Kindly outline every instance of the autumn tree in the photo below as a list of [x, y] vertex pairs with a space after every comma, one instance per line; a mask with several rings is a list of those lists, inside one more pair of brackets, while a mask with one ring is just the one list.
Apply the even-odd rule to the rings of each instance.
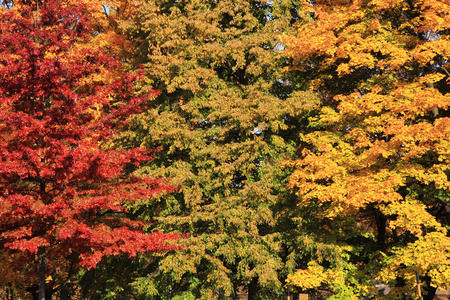
[[[173, 189], [161, 180], [129, 175], [140, 163], [150, 161], [154, 151], [144, 148], [124, 149], [114, 144], [115, 134], [125, 125], [128, 117], [141, 111], [148, 100], [157, 94], [152, 90], [138, 97], [134, 96], [133, 85], [137, 77], [125, 73], [119, 81], [104, 76], [121, 66], [118, 60], [99, 49], [86, 47], [92, 33], [85, 7], [55, 0], [37, 3], [29, 1], [20, 1], [0, 7], [0, 254], [9, 264], [11, 271], [5, 277], [20, 269], [29, 278], [35, 278], [29, 290], [35, 299], [47, 299], [57, 290], [63, 298], [76, 271], [81, 268], [94, 268], [104, 257], [120, 255], [133, 256], [142, 253], [175, 249], [165, 241], [177, 239], [177, 235], [158, 232], [145, 234], [146, 222], [129, 218], [124, 204], [138, 201], [145, 202], [156, 195]], [[1, 279], [2, 285], [15, 278], [9, 277]]]
[[160, 95], [150, 103], [148, 111], [132, 119], [128, 127], [129, 132], [121, 136], [121, 143], [162, 148], [151, 165], [139, 170], [144, 174], [173, 178], [171, 184], [182, 187], [178, 193], [163, 198], [155, 206], [135, 207], [136, 211], [151, 217], [157, 217], [160, 228], [164, 230], [180, 230], [190, 234], [182, 243], [185, 247], [182, 252], [168, 254], [154, 261], [155, 272], [136, 281], [134, 285], [136, 292], [158, 299], [215, 299], [219, 294], [236, 296], [240, 291], [248, 291], [249, 299], [272, 298], [283, 292], [288, 251], [284, 251], [281, 232], [285, 222], [286, 210], [293, 202], [283, 182], [287, 175], [279, 167], [280, 160], [295, 155], [298, 131], [306, 123], [304, 112], [314, 106], [315, 98], [293, 83], [292, 78], [282, 72], [287, 59], [278, 53], [282, 48], [277, 39], [297, 18], [295, 2], [290, 1], [226, 1], [133, 1], [140, 10], [119, 25], [135, 45], [135, 49], [127, 59], [131, 67], [144, 64], [145, 78], [139, 92], [144, 93], [154, 87], [161, 91]]
[[310, 126], [315, 131], [301, 136], [305, 146], [301, 157], [286, 164], [296, 169], [289, 182], [298, 195], [297, 215], [299, 250], [308, 244], [310, 250], [304, 254], [311, 261], [290, 278], [290, 282], [304, 289], [327, 287], [333, 296], [329, 299], [356, 299], [360, 295], [378, 292], [373, 288], [375, 282], [386, 282], [393, 288], [388, 295], [389, 299], [416, 297], [415, 274], [417, 270], [427, 293], [424, 299], [432, 299], [437, 286], [444, 288], [450, 284], [449, 189], [449, 160], [450, 122], [448, 109], [450, 41], [449, 36], [450, 6], [447, 1], [425, 1], [421, 0], [391, 1], [312, 1], [298, 13], [302, 15], [296, 36], [284, 36], [283, 40], [288, 49], [284, 52], [293, 59], [292, 68], [302, 72], [310, 82], [309, 88], [321, 95], [321, 107], [309, 119]]

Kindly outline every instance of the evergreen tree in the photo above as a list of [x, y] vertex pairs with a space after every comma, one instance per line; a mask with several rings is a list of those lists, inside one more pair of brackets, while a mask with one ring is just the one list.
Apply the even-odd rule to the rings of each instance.
[[135, 212], [146, 214], [148, 218], [157, 218], [161, 229], [190, 233], [181, 252], [167, 255], [154, 262], [158, 274], [138, 280], [134, 285], [141, 293], [153, 295], [157, 299], [213, 299], [219, 297], [219, 289], [225, 295], [236, 295], [241, 288], [247, 291], [250, 299], [274, 299], [283, 292], [284, 279], [290, 268], [286, 267], [287, 255], [282, 239], [282, 231], [290, 226], [285, 220], [287, 209], [293, 199], [285, 187], [286, 176], [279, 166], [280, 161], [296, 155], [299, 130], [305, 125], [305, 112], [315, 106], [316, 98], [300, 85], [293, 84], [295, 74], [287, 76], [283, 71], [287, 59], [278, 53], [283, 48], [278, 39], [279, 35], [290, 30], [292, 24], [298, 18], [296, 1], [138, 1], [133, 4], [139, 8], [133, 18], [121, 23], [121, 27], [136, 44], [136, 50], [129, 55], [128, 62], [135, 66], [143, 64], [146, 74], [146, 84], [141, 85], [141, 94], [154, 87], [162, 92], [150, 105], [149, 111], [131, 120], [128, 133], [122, 136], [122, 142], [148, 147], [163, 147], [150, 167], [140, 169], [145, 175], [171, 177], [171, 184], [182, 188], [176, 195], [163, 198], [157, 207], [137, 207]]

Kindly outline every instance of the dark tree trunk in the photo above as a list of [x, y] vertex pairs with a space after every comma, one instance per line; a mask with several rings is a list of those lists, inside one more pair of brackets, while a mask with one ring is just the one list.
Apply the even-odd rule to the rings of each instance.
[[431, 286], [431, 278], [428, 276], [425, 277], [425, 282], [426, 284], [424, 288], [423, 289], [423, 300], [433, 300], [434, 297], [438, 288]]
[[46, 260], [45, 249], [44, 247], [40, 247], [38, 251], [39, 265], [38, 263], [39, 283], [39, 289], [38, 300], [45, 300], [45, 293], [46, 285], [45, 281], [46, 277]]
[[256, 277], [252, 279], [248, 286], [248, 300], [252, 300], [256, 299], [256, 295], [258, 291], [258, 278]]
[[[27, 288], [26, 291], [30, 293], [32, 297], [32, 300], [39, 300], [39, 287], [38, 283]], [[47, 288], [45, 292], [45, 300], [51, 300], [55, 290]]]
[[437, 289], [436, 287], [428, 286], [425, 289], [424, 287], [424, 292], [423, 299], [426, 300], [433, 300], [435, 296]]
[[38, 285], [35, 285], [28, 287], [26, 290], [31, 294], [32, 298], [32, 300], [38, 300], [39, 289]]
[[61, 290], [60, 293], [60, 300], [69, 300], [69, 292], [67, 286], [65, 285], [67, 284], [63, 285]]
[[387, 220], [386, 216], [382, 213], [380, 211], [376, 210], [375, 212], [375, 216], [377, 229], [377, 237], [378, 243], [383, 251], [386, 247], [386, 224]]
[[[223, 300], [227, 298], [225, 297], [223, 288], [219, 288], [218, 296], [218, 300]], [[62, 298], [61, 300], [63, 300]]]

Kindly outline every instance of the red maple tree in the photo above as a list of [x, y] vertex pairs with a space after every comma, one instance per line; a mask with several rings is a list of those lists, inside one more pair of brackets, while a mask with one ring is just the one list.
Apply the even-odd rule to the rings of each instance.
[[97, 47], [89, 47], [90, 34], [89, 17], [83, 13], [83, 7], [70, 5], [57, 0], [49, 0], [39, 4], [38, 12], [35, 2], [16, 1], [13, 7], [0, 8], [0, 250], [25, 252], [40, 261], [40, 299], [43, 294], [42, 278], [45, 270], [45, 263], [50, 257], [67, 259], [81, 267], [92, 268], [106, 255], [133, 255], [140, 253], [175, 249], [165, 241], [180, 238], [177, 234], [144, 233], [145, 222], [128, 219], [123, 203], [131, 201], [146, 200], [161, 192], [174, 190], [159, 179], [144, 178], [126, 175], [125, 167], [151, 160], [152, 151], [148, 149], [120, 149], [111, 143], [118, 129], [125, 124], [128, 116], [141, 112], [150, 95], [133, 96], [133, 82], [138, 78], [122, 71], [119, 81], [106, 77], [120, 67], [120, 63], [116, 58], [105, 54]]

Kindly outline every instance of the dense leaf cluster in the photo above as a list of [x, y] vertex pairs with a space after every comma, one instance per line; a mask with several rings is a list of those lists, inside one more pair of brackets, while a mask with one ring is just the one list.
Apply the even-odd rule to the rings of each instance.
[[[48, 287], [48, 296], [57, 290], [62, 292], [80, 267], [93, 268], [106, 256], [119, 255], [135, 256], [139, 253], [170, 250], [176, 247], [166, 244], [165, 240], [177, 239], [177, 235], [159, 233], [145, 234], [145, 222], [127, 217], [127, 210], [122, 204], [150, 198], [165, 191], [175, 190], [160, 179], [129, 176], [124, 168], [131, 164], [137, 165], [152, 159], [153, 151], [143, 148], [123, 149], [109, 145], [119, 128], [125, 124], [126, 118], [141, 111], [148, 96], [133, 96], [132, 83], [137, 77], [124, 73], [120, 79], [110, 82], [96, 80], [96, 75], [119, 66], [119, 61], [100, 50], [85, 48], [91, 30], [81, 7], [64, 6], [58, 1], [48, 1], [41, 6], [37, 20], [34, 10], [25, 3], [16, 3], [14, 7], [0, 10], [0, 135], [0, 251], [10, 264], [7, 276], [22, 271], [22, 276], [32, 276], [39, 260], [39, 298], [43, 297], [44, 279], [51, 274], [59, 279], [57, 288]], [[19, 280], [33, 294], [35, 281]], [[2, 278], [2, 284], [15, 285], [15, 277]]]
[[[297, 1], [233, 0], [84, 0], [4, 2], [0, 12], [0, 264], [0, 282], [8, 298], [37, 290], [38, 278], [47, 280], [48, 295], [58, 290], [61, 298], [106, 299], [239, 299], [243, 293], [250, 299], [286, 299], [288, 284], [291, 292], [308, 293], [312, 299], [415, 299], [417, 272], [425, 289], [425, 299], [432, 299], [437, 288], [450, 286], [450, 244], [449, 167], [450, 125], [449, 112], [450, 5], [444, 0]], [[164, 240], [177, 240], [171, 247]], [[182, 240], [179, 235], [160, 232], [184, 233]]]

